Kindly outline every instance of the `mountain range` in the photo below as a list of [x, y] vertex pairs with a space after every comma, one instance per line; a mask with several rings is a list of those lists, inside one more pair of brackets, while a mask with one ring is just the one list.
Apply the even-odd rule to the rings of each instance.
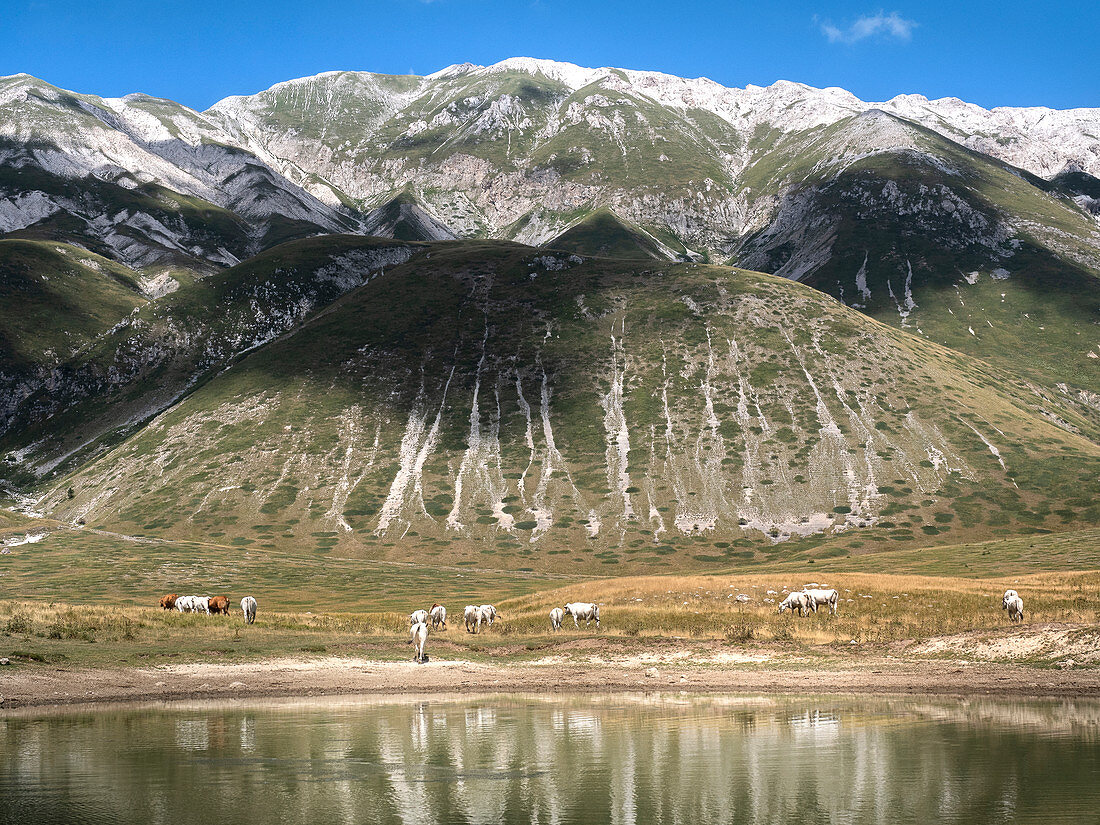
[[292, 541], [387, 557], [399, 537], [433, 555], [472, 563], [485, 551], [510, 566], [558, 567], [723, 562], [781, 552], [845, 552], [1035, 529], [1064, 529], [1099, 518], [1100, 382], [1100, 110], [996, 109], [911, 95], [868, 104], [843, 91], [785, 82], [739, 89], [652, 73], [516, 58], [491, 66], [456, 65], [422, 78], [339, 71], [279, 84], [254, 96], [227, 98], [203, 112], [142, 94], [113, 99], [65, 91], [23, 74], [0, 81], [0, 478], [53, 517], [123, 530], [276, 547]]

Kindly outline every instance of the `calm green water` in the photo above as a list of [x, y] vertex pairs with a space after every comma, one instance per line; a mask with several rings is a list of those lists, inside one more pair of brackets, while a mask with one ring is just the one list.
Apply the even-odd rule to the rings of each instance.
[[0, 715], [0, 822], [219, 825], [278, 823], [713, 823], [1100, 823], [1100, 701], [1044, 701], [710, 697], [611, 695], [566, 697], [342, 698], [238, 704], [191, 704], [69, 713]]

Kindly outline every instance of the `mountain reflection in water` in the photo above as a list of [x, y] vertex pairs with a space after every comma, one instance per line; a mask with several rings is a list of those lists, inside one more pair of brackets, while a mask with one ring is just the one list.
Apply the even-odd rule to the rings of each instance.
[[677, 823], [774, 823], [783, 822], [886, 823], [1095, 822], [1100, 803], [1100, 702], [786, 697], [604, 696], [374, 697], [236, 704], [203, 703], [54, 713], [10, 712], [0, 716], [0, 823], [268, 823]]

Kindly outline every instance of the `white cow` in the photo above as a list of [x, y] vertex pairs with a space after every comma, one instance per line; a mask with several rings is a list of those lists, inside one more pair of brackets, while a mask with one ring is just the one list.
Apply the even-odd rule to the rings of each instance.
[[563, 609], [559, 607], [556, 607], [551, 610], [549, 615], [550, 617], [551, 627], [552, 631], [556, 631], [561, 630], [562, 624], [564, 617], [564, 613]]
[[1006, 607], [1011, 622], [1023, 622], [1024, 618], [1024, 605], [1022, 599], [1017, 595], [1009, 597]]
[[428, 611], [423, 609], [417, 609], [409, 615], [410, 626], [428, 622], [429, 616]]
[[570, 603], [565, 605], [563, 614], [572, 616], [574, 621], [575, 627], [579, 629], [578, 619], [583, 619], [588, 627], [590, 621], [594, 619], [598, 629], [600, 625], [599, 606], [594, 603]]
[[1013, 589], [1009, 589], [1005, 591], [1002, 602], [1002, 609], [1008, 610], [1009, 601], [1013, 598], [1018, 597], [1018, 593]]
[[194, 596], [179, 596], [176, 601], [176, 607], [177, 611], [183, 613], [188, 612], [192, 612], [194, 608], [193, 601]]
[[200, 612], [205, 614], [209, 614], [209, 596], [192, 596], [193, 608], [193, 612]]
[[805, 616], [810, 611], [814, 609], [816, 604], [814, 599], [808, 592], [790, 592], [785, 599], [780, 603], [778, 610], [780, 614], [789, 609], [793, 614], [796, 609], [800, 616]]
[[447, 611], [443, 605], [436, 603], [429, 609], [429, 614], [431, 621], [431, 626], [433, 630], [441, 627], [443, 630], [447, 630], [446, 623]]
[[421, 663], [427, 661], [427, 656], [425, 652], [425, 648], [429, 630], [426, 622], [419, 622], [412, 625], [410, 629], [410, 644], [413, 644], [415, 649], [414, 661]]
[[830, 615], [837, 615], [839, 596], [838, 591], [834, 589], [804, 589], [803, 592], [811, 596], [814, 602], [812, 609], [816, 614], [818, 606], [828, 605], [830, 610]]
[[246, 596], [241, 601], [241, 608], [247, 623], [250, 624], [254, 623], [256, 616], [257, 603], [254, 597]]
[[473, 605], [467, 605], [464, 609], [464, 621], [467, 632], [473, 633], [477, 633], [480, 628], [481, 620], [480, 607]]
[[491, 626], [494, 624], [495, 619], [502, 616], [492, 604], [484, 604], [479, 607], [479, 609], [481, 616], [481, 620]]

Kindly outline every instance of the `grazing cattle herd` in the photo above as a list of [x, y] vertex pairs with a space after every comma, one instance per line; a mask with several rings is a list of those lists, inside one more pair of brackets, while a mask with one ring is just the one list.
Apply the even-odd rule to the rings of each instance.
[[[838, 590], [809, 584], [804, 590], [789, 592], [778, 606], [778, 614], [788, 611], [804, 617], [827, 606], [830, 616], [837, 616], [840, 598]], [[434, 603], [429, 610], [418, 609], [409, 614], [410, 642], [415, 648], [414, 660], [419, 663], [427, 662], [426, 646], [429, 630], [447, 630], [447, 609], [439, 603]], [[170, 593], [160, 599], [160, 607], [165, 610], [175, 610], [181, 613], [230, 614], [230, 602], [227, 596], [201, 596]], [[573, 618], [575, 628], [580, 629], [579, 621], [584, 621], [586, 629], [593, 620], [596, 628], [600, 628], [600, 604], [588, 602], [572, 602], [560, 607], [554, 607], [549, 613], [551, 631], [561, 631], [566, 615]], [[493, 604], [466, 605], [463, 614], [466, 631], [472, 634], [479, 633], [483, 625], [491, 627], [502, 615]], [[1015, 589], [1007, 589], [1002, 597], [1002, 609], [1007, 611], [1010, 622], [1024, 622], [1024, 603]], [[242, 614], [248, 624], [255, 623], [257, 603], [253, 596], [244, 596], [240, 603]], [[748, 599], [738, 595], [738, 603]]]
[[501, 614], [496, 610], [495, 606], [488, 604], [484, 604], [479, 606], [471, 605], [467, 605], [464, 609], [464, 620], [466, 631], [475, 634], [479, 632], [483, 623], [491, 627], [496, 618], [500, 618]]
[[[163, 596], [160, 600], [160, 607], [165, 610], [175, 610], [181, 613], [193, 613], [230, 615], [230, 602], [227, 596], [204, 596], [190, 595], [180, 596], [174, 592]], [[256, 600], [250, 596], [245, 596], [241, 602], [242, 613], [249, 625], [255, 621], [256, 609]]]
[[838, 612], [839, 594], [837, 590], [821, 588], [808, 587], [800, 591], [790, 592], [778, 607], [779, 614], [789, 609], [792, 614], [797, 610], [800, 616], [805, 616], [812, 612], [816, 614], [820, 606], [828, 606], [830, 615], [836, 616]]

